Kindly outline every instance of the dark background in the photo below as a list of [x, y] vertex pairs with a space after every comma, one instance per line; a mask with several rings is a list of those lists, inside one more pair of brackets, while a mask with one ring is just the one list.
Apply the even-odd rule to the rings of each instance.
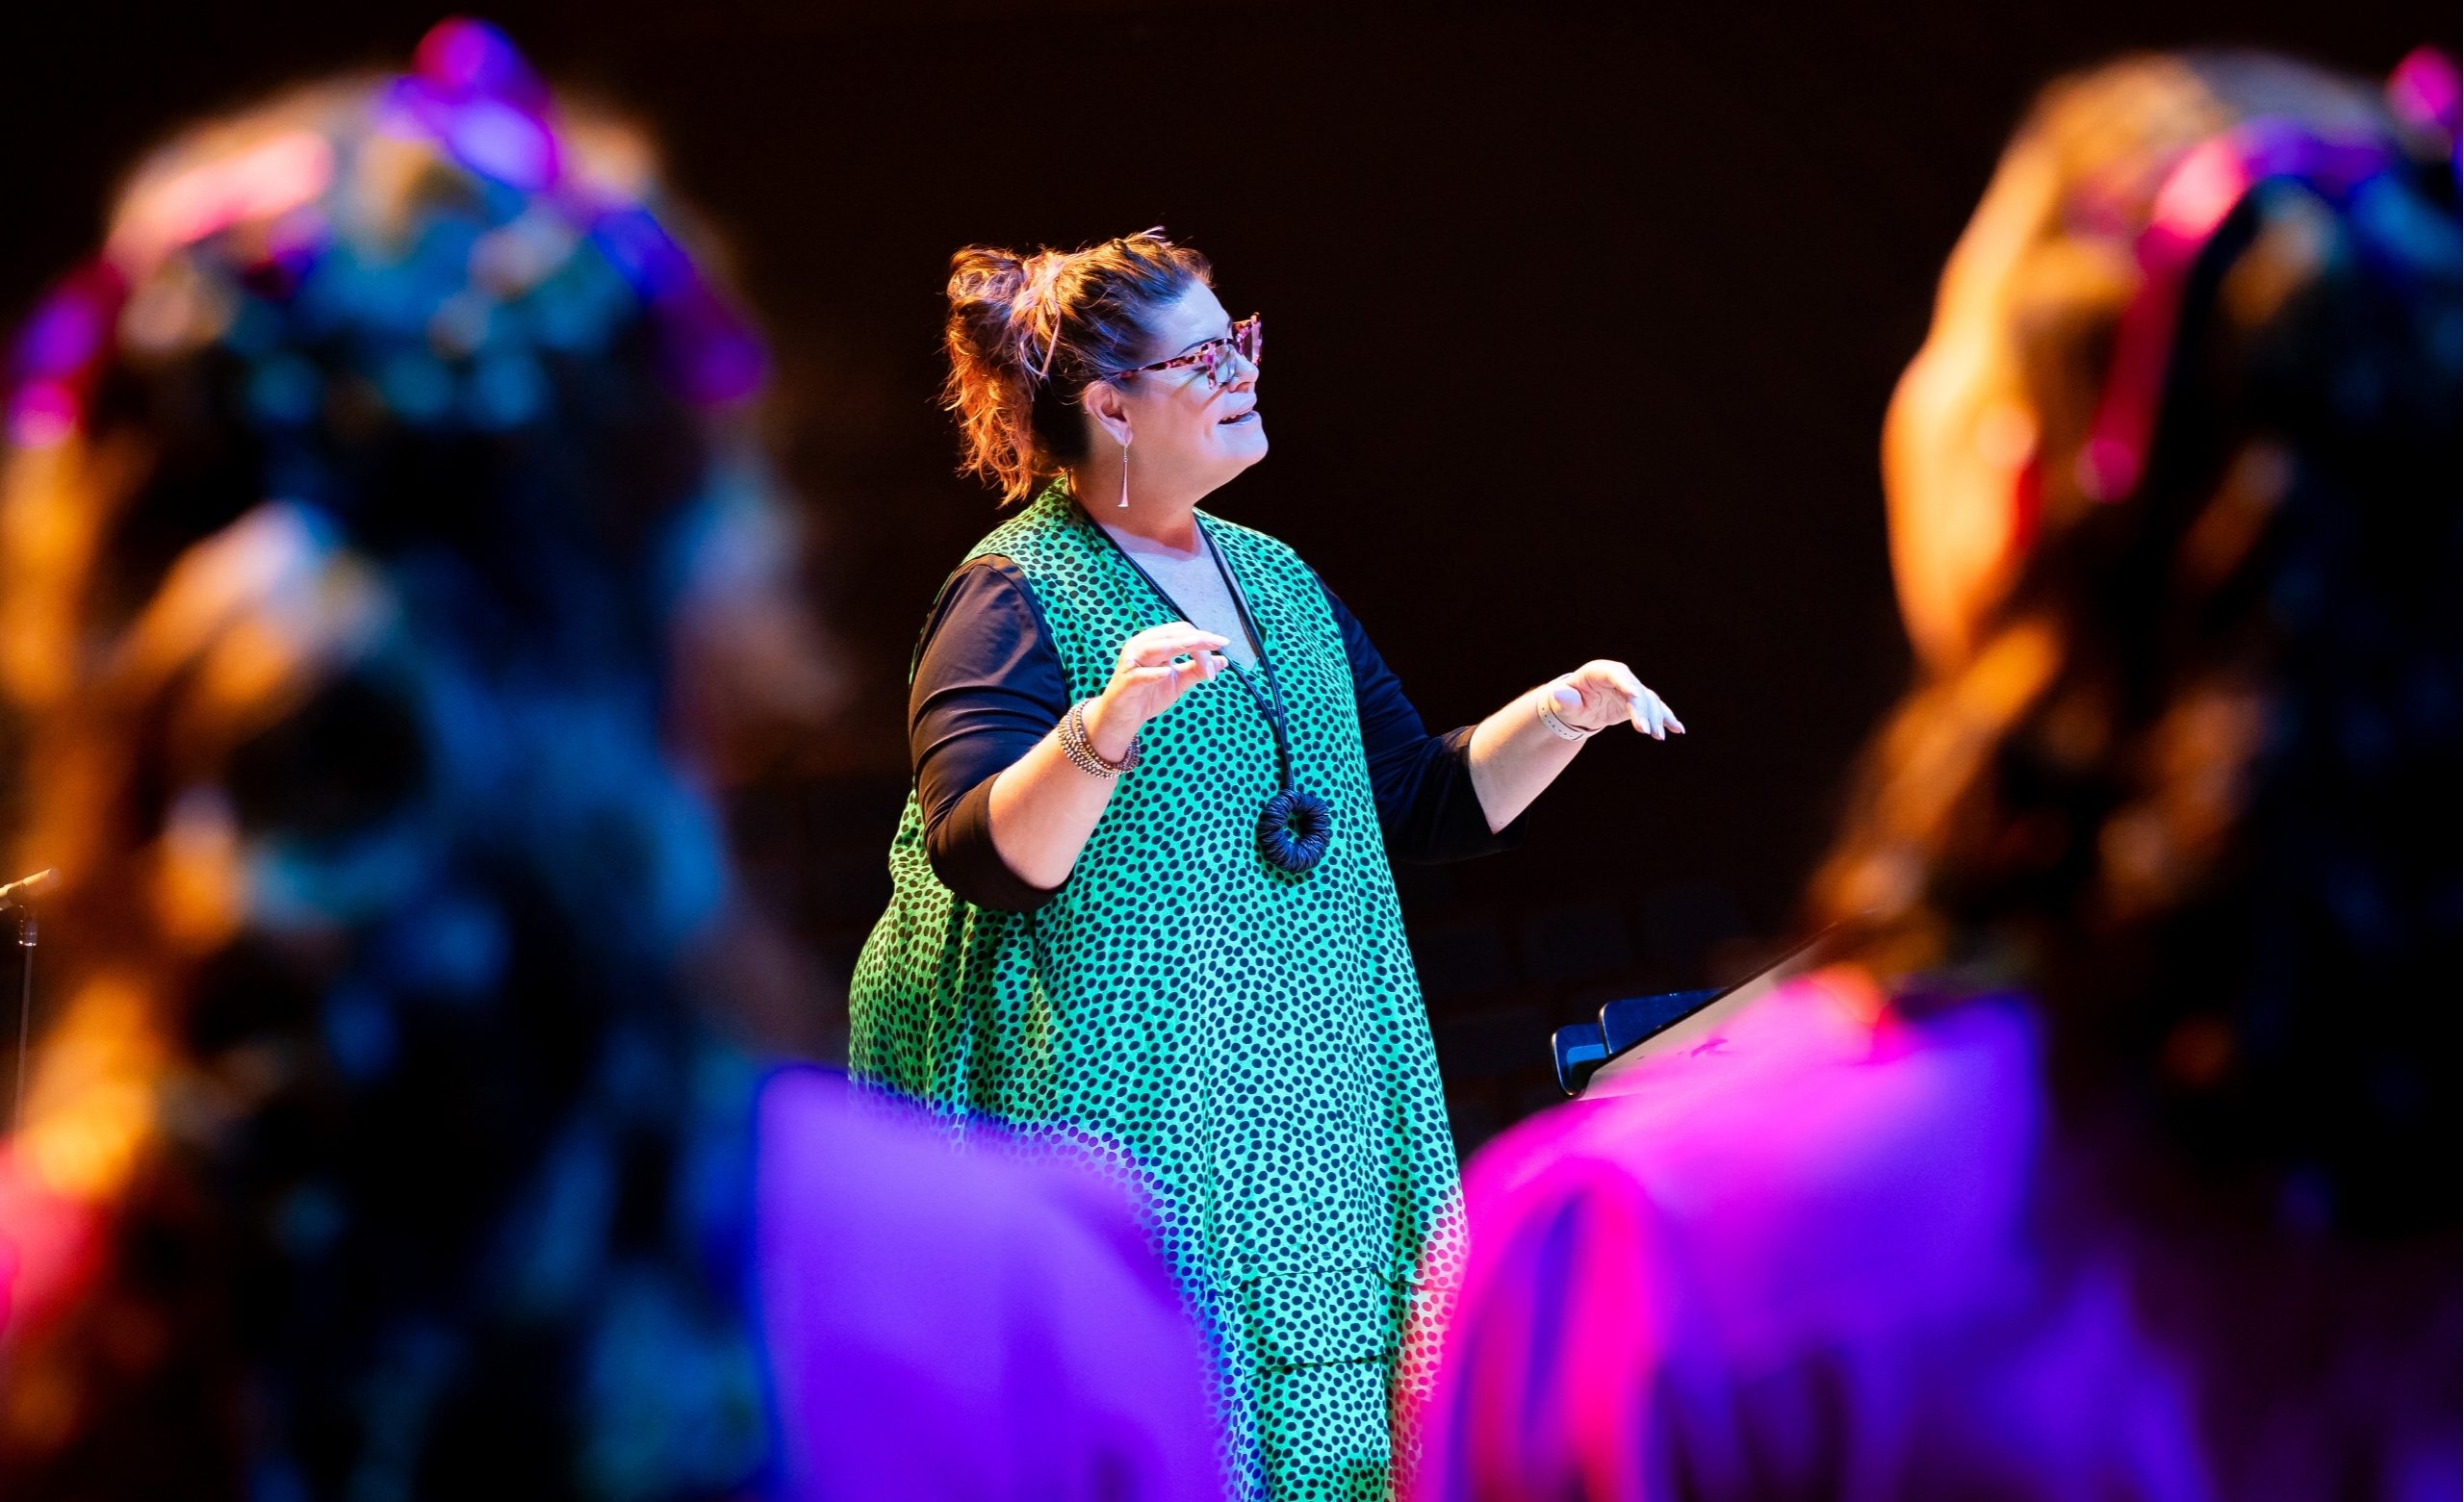
[[[1822, 844], [1855, 748], [1908, 672], [1889, 593], [1873, 452], [1889, 384], [1924, 332], [1934, 277], [2030, 93], [2049, 76], [2132, 47], [2257, 42], [2374, 74], [2423, 39], [2456, 46], [2454, 7], [2378, 0], [2097, 0], [2059, 5], [1369, 8], [715, 0], [698, 5], [539, 0], [487, 10], [559, 85], [625, 109], [665, 142], [674, 181], [728, 237], [780, 357], [780, 449], [813, 520], [810, 577], [852, 687], [832, 729], [761, 773], [734, 814], [751, 890], [804, 935], [836, 981], [888, 892], [882, 856], [904, 792], [903, 675], [911, 640], [940, 576], [995, 519], [989, 495], [954, 475], [955, 442], [933, 402], [945, 260], [963, 242], [1079, 243], [1160, 223], [1213, 257], [1226, 306], [1269, 315], [1273, 361], [1261, 392], [1274, 453], [1213, 507], [1293, 542], [1366, 621], [1434, 728], [1473, 721], [1520, 689], [1601, 654], [1627, 659], [1678, 708], [1692, 733], [1666, 745], [1607, 737], [1541, 802], [1520, 851], [1475, 865], [1399, 874], [1464, 1145], [1550, 1098], [1545, 1033], [1611, 996], [1724, 980], [1790, 933], [1796, 886]], [[13, 323], [48, 279], [92, 248], [114, 179], [162, 132], [312, 72], [399, 65], [441, 9], [388, 0], [239, 7], [16, 6], [0, 31], [10, 216], [0, 242], [0, 307]]]

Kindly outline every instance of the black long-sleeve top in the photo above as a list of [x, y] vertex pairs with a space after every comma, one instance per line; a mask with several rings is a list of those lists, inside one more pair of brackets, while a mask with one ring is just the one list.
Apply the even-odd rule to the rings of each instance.
[[[1030, 885], [1010, 869], [993, 847], [989, 815], [989, 784], [1049, 732], [1069, 705], [1066, 678], [1034, 594], [1014, 562], [997, 556], [975, 560], [948, 582], [925, 627], [910, 696], [910, 741], [929, 856], [937, 877], [962, 899], [988, 908], [1026, 912], [1043, 904], [1057, 891]], [[1432, 736], [1355, 617], [1329, 589], [1325, 597], [1340, 630], [1352, 679], [1372, 787], [1390, 858], [1419, 863], [1465, 859], [1509, 847], [1519, 833], [1516, 824], [1492, 833], [1469, 776], [1470, 726]]]

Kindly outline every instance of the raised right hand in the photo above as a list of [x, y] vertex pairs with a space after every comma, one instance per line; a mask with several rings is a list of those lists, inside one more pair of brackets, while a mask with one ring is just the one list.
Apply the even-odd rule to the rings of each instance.
[[1143, 725], [1171, 706], [1190, 684], [1212, 679], [1228, 665], [1220, 649], [1229, 640], [1182, 621], [1142, 631], [1125, 641], [1107, 689], [1086, 710], [1087, 730], [1096, 751], [1107, 760], [1117, 761], [1127, 754], [1129, 744]]

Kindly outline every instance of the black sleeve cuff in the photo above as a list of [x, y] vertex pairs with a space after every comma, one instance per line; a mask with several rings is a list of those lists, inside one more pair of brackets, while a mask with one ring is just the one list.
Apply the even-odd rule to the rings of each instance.
[[980, 907], [1012, 912], [1032, 911], [1047, 904], [1061, 888], [1039, 888], [1027, 882], [1008, 867], [993, 843], [988, 798], [993, 777], [987, 777], [962, 796], [940, 819], [928, 822], [925, 838], [928, 858], [937, 878], [960, 898]]
[[1464, 860], [1505, 851], [1521, 843], [1523, 820], [1521, 815], [1502, 829], [1491, 831], [1472, 779], [1470, 758], [1474, 726], [1464, 726], [1429, 740], [1420, 780], [1400, 827], [1389, 830], [1389, 853], [1398, 860], [1424, 864]]

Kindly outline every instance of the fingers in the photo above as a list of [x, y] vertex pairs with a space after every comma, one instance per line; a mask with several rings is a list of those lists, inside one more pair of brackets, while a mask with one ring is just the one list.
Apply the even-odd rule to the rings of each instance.
[[1125, 651], [1120, 667], [1159, 666], [1182, 657], [1221, 657], [1221, 639], [1209, 640], [1201, 638], [1182, 643], [1170, 643], [1141, 649], [1133, 653]]
[[1592, 702], [1595, 695], [1616, 705], [1638, 732], [1664, 741], [1669, 734], [1685, 734], [1685, 727], [1664, 701], [1638, 678], [1626, 664], [1608, 659], [1590, 662], [1568, 677], [1574, 688], [1557, 690], [1560, 703], [1570, 702], [1566, 695], [1576, 693], [1586, 705]]
[[1121, 644], [1121, 657], [1133, 657], [1147, 666], [1199, 648], [1220, 648], [1230, 639], [1183, 624], [1183, 625], [1160, 625], [1152, 630], [1144, 630]]
[[1639, 733], [1647, 734], [1657, 740], [1665, 740], [1667, 732], [1667, 719], [1664, 705], [1646, 690], [1643, 694], [1629, 697], [1626, 701], [1630, 721]]
[[1661, 699], [1646, 688], [1627, 700], [1630, 718], [1638, 731], [1664, 741], [1669, 733], [1684, 734], [1684, 727]]
[[1111, 693], [1124, 696], [1142, 725], [1169, 708], [1192, 684], [1211, 680], [1228, 668], [1222, 654], [1206, 649], [1201, 643], [1193, 654], [1147, 665], [1122, 668], [1116, 674]]
[[1116, 675], [1116, 682], [1143, 687], [1171, 685], [1172, 695], [1166, 696], [1166, 703], [1189, 683], [1210, 680], [1223, 670], [1220, 654], [1201, 653], [1196, 655], [1157, 664], [1125, 669]]
[[1204, 635], [1203, 629], [1188, 619], [1177, 619], [1139, 630], [1126, 639], [1130, 642], [1137, 642], [1144, 639], [1175, 634], [1196, 632]]
[[1208, 643], [1220, 644], [1225, 639], [1186, 623], [1176, 623], [1138, 633], [1124, 642], [1123, 652], [1127, 655], [1146, 655], [1158, 650], [1168, 651], [1185, 649], [1193, 643]]
[[1139, 633], [1124, 644], [1119, 664], [1121, 668], [1157, 666], [1181, 656], [1211, 657], [1219, 655], [1219, 649], [1228, 644], [1228, 638], [1203, 630], [1186, 623], [1177, 623]]

